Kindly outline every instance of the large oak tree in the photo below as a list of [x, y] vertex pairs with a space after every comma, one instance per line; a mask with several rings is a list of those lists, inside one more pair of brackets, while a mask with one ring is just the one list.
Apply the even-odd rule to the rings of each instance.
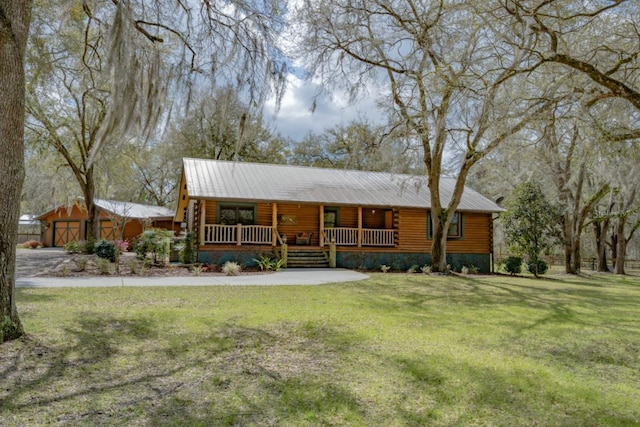
[[31, 1], [3, 0], [0, 3], [0, 151], [0, 182], [3, 188], [0, 192], [0, 263], [0, 343], [19, 337], [24, 332], [16, 309], [15, 298], [15, 256], [21, 191], [24, 178], [24, 92], [25, 88], [24, 67], [25, 52], [30, 23]]
[[[241, 88], [252, 105], [260, 106], [272, 89], [280, 99], [284, 87], [282, 77], [286, 69], [274, 41], [284, 22], [282, 18], [283, 4], [282, 0], [232, 0], [221, 2], [156, 2], [115, 0], [108, 2], [74, 1], [60, 3], [38, 3], [38, 7], [57, 9], [56, 19], [42, 20], [35, 46], [53, 62], [28, 64], [32, 79], [30, 111], [34, 114], [32, 123], [68, 163], [87, 198], [91, 199], [91, 170], [105, 149], [132, 135], [150, 138], [167, 104], [162, 102], [165, 84], [175, 100], [189, 100], [189, 89], [204, 80], [230, 82]], [[29, 1], [1, 0], [0, 5], [0, 150], [3, 154], [0, 160], [0, 177], [5, 190], [1, 193], [0, 234], [0, 319], [2, 341], [18, 337], [22, 332], [15, 306], [15, 250], [21, 191], [24, 173], [25, 53], [33, 3]], [[55, 81], [53, 92], [38, 77], [45, 77], [45, 83]], [[66, 29], [65, 24], [74, 28], [60, 33], [55, 28]], [[63, 113], [57, 118], [56, 100]], [[74, 49], [63, 45], [78, 42]], [[47, 42], [69, 35], [55, 43]]]
[[208, 2], [198, 7], [188, 3], [117, 1], [112, 3], [96, 1], [71, 1], [60, 4], [42, 3], [36, 9], [27, 65], [29, 79], [27, 105], [29, 130], [40, 140], [56, 150], [77, 181], [88, 212], [87, 241], [98, 236], [99, 211], [93, 200], [98, 196], [101, 163], [112, 161], [130, 139], [147, 140], [155, 138], [154, 131], [168, 104], [188, 103], [191, 88], [221, 80], [239, 87], [255, 105], [260, 105], [265, 95], [268, 84], [277, 80], [280, 72], [272, 39], [279, 23], [279, 1], [251, 2], [236, 0], [222, 4]]
[[546, 0], [503, 0], [500, 13], [507, 12], [507, 19], [518, 37], [512, 40], [520, 47], [530, 53], [532, 68], [543, 68], [557, 75], [576, 72], [592, 82], [575, 88], [582, 94], [584, 105], [592, 110], [593, 115], [602, 117], [603, 121], [607, 121], [613, 104], [621, 100], [635, 117], [635, 122], [630, 126], [617, 126], [610, 121], [602, 129], [609, 141], [621, 141], [640, 138], [640, 66], [640, 5], [635, 0], [598, 0], [586, 2], [578, 2], [571, 0], [550, 1]]
[[[377, 90], [382, 104], [386, 105], [394, 118], [392, 124], [422, 146], [430, 193], [433, 238], [431, 252], [433, 271], [446, 270], [447, 231], [461, 199], [468, 174], [472, 167], [494, 149], [520, 131], [550, 105], [547, 101], [552, 95], [532, 89], [533, 77], [522, 72], [529, 67], [528, 52], [511, 41], [519, 36], [503, 21], [507, 14], [496, 16], [494, 2], [450, 1], [422, 2], [411, 0], [328, 0], [312, 1], [308, 0], [297, 11], [302, 38], [296, 41], [298, 48], [297, 52], [313, 75], [328, 85], [345, 87], [357, 96], [360, 89]], [[447, 162], [455, 164], [456, 186], [450, 198], [444, 198], [440, 192], [440, 181]]]

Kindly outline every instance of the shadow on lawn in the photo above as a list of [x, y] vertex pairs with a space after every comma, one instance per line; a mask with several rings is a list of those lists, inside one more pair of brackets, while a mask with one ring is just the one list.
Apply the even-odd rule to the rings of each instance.
[[43, 292], [39, 289], [35, 288], [31, 289], [27, 288], [16, 288], [16, 293], [21, 305], [32, 303], [50, 302], [59, 298], [51, 293]]
[[198, 393], [184, 393], [166, 401], [149, 419], [151, 425], [171, 423], [183, 425], [242, 425], [247, 424], [268, 425], [295, 424], [316, 425], [333, 424], [337, 420], [358, 420], [362, 411], [359, 401], [352, 391], [336, 382], [331, 374], [343, 356], [358, 339], [351, 334], [331, 327], [323, 322], [308, 321], [301, 323], [284, 323], [269, 332], [259, 329], [248, 329], [226, 324], [224, 331], [218, 330], [213, 333], [217, 336], [222, 335], [227, 345], [223, 353], [207, 362], [208, 369], [202, 372], [202, 382], [198, 386]]
[[284, 419], [305, 420], [313, 424], [326, 422], [339, 413], [343, 419], [349, 419], [359, 412], [358, 402], [352, 393], [326, 376], [342, 352], [346, 352], [354, 338], [323, 323], [284, 324], [278, 332], [232, 324], [211, 323], [204, 333], [191, 334], [170, 329], [180, 327], [180, 321], [163, 323], [159, 317], [121, 316], [85, 311], [66, 330], [65, 343], [46, 344], [34, 336], [21, 341], [15, 352], [1, 355], [0, 425], [13, 425], [5, 415], [20, 414], [41, 424], [58, 423], [177, 425], [235, 425], [247, 423], [277, 424]]
[[[194, 402], [177, 398], [169, 399], [154, 413], [149, 416], [149, 424], [235, 426], [248, 424], [253, 425], [334, 425], [339, 419], [339, 424], [350, 425], [349, 420], [354, 420], [356, 425], [362, 425], [360, 404], [353, 393], [340, 385], [300, 378], [276, 380], [271, 378], [253, 378], [253, 387], [240, 387], [227, 393], [223, 392], [216, 396], [208, 395], [203, 397], [202, 402]], [[218, 402], [211, 402], [211, 398], [217, 398]]]
[[[141, 383], [150, 379], [150, 375], [134, 379], [102, 378], [94, 382], [89, 378], [117, 353], [118, 342], [131, 339], [146, 339], [153, 334], [153, 322], [148, 319], [117, 318], [113, 316], [90, 313], [85, 313], [77, 320], [77, 327], [68, 330], [66, 345], [47, 344], [34, 337], [27, 337], [22, 340], [22, 347], [2, 363], [9, 363], [11, 368], [4, 371], [1, 378], [6, 386], [2, 394], [2, 406], [5, 410], [44, 409], [55, 403], [67, 401], [110, 389], [116, 389], [137, 382]], [[74, 384], [61, 391], [59, 387], [50, 388], [60, 380], [65, 378], [74, 380]]]
[[[519, 325], [520, 329], [532, 329], [548, 323], [565, 322], [588, 325], [612, 318], [619, 311], [622, 317], [628, 317], [630, 312], [635, 312], [640, 304], [640, 283], [632, 281], [628, 282], [618, 280], [609, 282], [608, 286], [594, 286], [593, 281], [586, 277], [573, 278], [567, 280], [553, 279], [540, 281], [502, 276], [491, 276], [476, 278], [472, 276], [446, 277], [433, 277], [426, 275], [410, 275], [390, 285], [383, 281], [371, 281], [355, 285], [369, 305], [378, 310], [389, 312], [411, 310], [411, 314], [429, 314], [429, 307], [438, 304], [449, 307], [453, 310], [468, 307], [471, 311], [484, 308], [488, 310], [515, 309], [539, 310], [541, 316], [530, 316], [534, 321], [526, 325]], [[611, 327], [620, 327], [612, 323]], [[379, 279], [385, 275], [377, 275]]]
[[417, 405], [414, 401], [398, 400], [397, 413], [402, 415], [408, 425], [474, 425], [480, 420], [500, 419], [500, 424], [511, 425], [633, 425], [638, 414], [631, 404], [626, 411], [615, 411], [606, 393], [596, 393], [587, 385], [558, 382], [551, 373], [543, 369], [508, 368], [484, 366], [480, 363], [468, 363], [459, 358], [440, 355], [422, 355], [410, 358], [404, 357], [395, 360], [401, 375], [409, 379], [405, 393], [410, 396], [414, 395], [423, 396], [423, 404]]
[[[183, 334], [167, 334], [166, 327], [153, 318], [115, 316], [102, 313], [87, 312], [79, 315], [72, 327], [66, 328], [65, 343], [48, 343], [32, 335], [5, 345], [5, 349], [12, 345], [11, 350], [0, 354], [0, 381], [3, 385], [0, 391], [0, 425], [12, 425], [1, 415], [28, 411], [34, 414], [42, 414], [62, 412], [54, 420], [44, 415], [44, 423], [63, 422], [125, 422], [129, 416], [127, 408], [149, 407], [154, 411], [163, 400], [179, 391], [186, 384], [181, 378], [189, 369], [202, 369], [211, 358], [230, 349], [236, 349], [269, 335], [260, 330], [220, 324], [208, 336], [188, 337]], [[199, 354], [192, 358], [185, 357], [195, 346], [199, 346]], [[166, 338], [175, 335], [176, 341]]]

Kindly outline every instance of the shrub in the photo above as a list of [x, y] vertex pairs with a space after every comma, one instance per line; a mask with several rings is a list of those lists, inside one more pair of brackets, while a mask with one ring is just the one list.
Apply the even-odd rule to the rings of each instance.
[[85, 271], [88, 263], [88, 258], [84, 257], [80, 257], [75, 260], [75, 261], [78, 271]]
[[71, 254], [78, 253], [82, 252], [82, 245], [78, 242], [74, 241], [70, 241], [65, 244], [64, 247], [65, 252]]
[[466, 265], [461, 268], [461, 273], [466, 275], [473, 274], [477, 274], [479, 270], [477, 266], [471, 265], [466, 266]]
[[127, 252], [130, 246], [129, 242], [125, 240], [119, 240], [115, 242], [115, 244], [119, 252], [122, 253]]
[[95, 261], [96, 266], [102, 275], [110, 275], [114, 273], [114, 267], [112, 263], [107, 259], [103, 258], [97, 258]]
[[222, 266], [222, 271], [225, 275], [230, 276], [234, 276], [239, 274], [241, 270], [241, 266], [238, 263], [230, 261], [228, 261]]
[[510, 256], [503, 259], [505, 271], [512, 275], [521, 273], [522, 269], [522, 258], [515, 256]]
[[420, 268], [420, 269], [424, 274], [428, 274], [432, 272], [432, 268], [431, 265], [425, 264], [425, 265]]
[[192, 231], [186, 234], [184, 241], [180, 244], [178, 249], [180, 262], [184, 264], [190, 264], [194, 262], [196, 253], [195, 248], [195, 233]]
[[[529, 272], [532, 274], [537, 275], [535, 276], [545, 274], [548, 270], [548, 264], [545, 260], [540, 259], [536, 262], [532, 260], [527, 263], [527, 267]], [[536, 270], [536, 265], [537, 263], [537, 268]]]
[[144, 263], [136, 259], [132, 259], [127, 262], [127, 266], [132, 274], [144, 275], [146, 271]]
[[274, 259], [273, 261], [272, 259], [271, 267], [274, 271], [278, 271], [283, 267], [284, 263], [284, 259]]
[[414, 273], [418, 270], [419, 266], [417, 265], [411, 265], [407, 271], [407, 273], [413, 274]]
[[258, 258], [254, 258], [253, 261], [255, 261], [261, 271], [267, 270], [271, 270], [272, 268], [272, 259], [269, 257], [263, 255]]
[[384, 273], [386, 273], [392, 268], [388, 265], [383, 265], [385, 264], [381, 265], [381, 271]]
[[108, 260], [111, 262], [115, 262], [116, 256], [116, 247], [114, 243], [106, 240], [100, 240], [95, 243], [94, 248], [95, 255], [100, 258]]
[[201, 265], [197, 264], [192, 266], [192, 271], [195, 276], [200, 276], [200, 274], [206, 269]]
[[96, 241], [87, 240], [89, 241], [83, 241], [79, 243], [81, 246], [81, 252], [87, 254], [92, 254], [94, 253], [95, 245]]
[[27, 241], [26, 241], [21, 245], [25, 248], [33, 249], [44, 246], [43, 245], [42, 242], [41, 242], [34, 240], [29, 240]]
[[151, 229], [143, 232], [135, 246], [135, 251], [139, 259], [145, 259], [148, 253], [152, 253], [154, 263], [158, 262], [158, 257], [167, 258], [169, 254], [171, 238], [173, 236], [173, 232], [169, 230], [157, 229]]
[[253, 261], [255, 261], [261, 271], [268, 270], [279, 271], [283, 267], [284, 263], [284, 259], [273, 259], [267, 256], [263, 255], [258, 258], [254, 258]]

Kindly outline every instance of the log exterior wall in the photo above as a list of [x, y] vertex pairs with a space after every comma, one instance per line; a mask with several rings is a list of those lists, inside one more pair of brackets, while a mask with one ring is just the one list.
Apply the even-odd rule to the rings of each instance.
[[[339, 227], [345, 227], [356, 228], [358, 225], [358, 211], [357, 207], [339, 207], [338, 210], [338, 222], [336, 225]], [[329, 205], [325, 209], [331, 208]]]
[[[428, 237], [428, 210], [413, 208], [399, 208], [395, 209], [362, 207], [362, 228], [382, 229], [386, 227], [395, 229], [396, 247], [337, 246], [337, 266], [349, 268], [366, 268], [376, 270], [383, 264], [390, 265], [395, 269], [400, 270], [416, 265], [421, 266], [430, 262], [431, 241]], [[491, 268], [492, 238], [492, 222], [490, 213], [462, 212], [463, 228], [461, 237], [448, 240], [447, 261], [458, 272], [463, 265], [474, 265], [484, 272], [489, 272]], [[277, 218], [278, 230], [281, 236], [286, 236], [290, 247], [296, 247], [296, 234], [301, 233], [313, 233], [310, 246], [319, 247], [320, 215], [320, 206], [313, 205], [277, 203]], [[200, 246], [200, 262], [219, 264], [228, 260], [241, 262], [251, 266], [254, 258], [261, 255], [276, 256], [279, 248], [267, 245], [242, 245], [209, 244]], [[358, 228], [358, 206], [339, 206], [338, 211], [337, 227]], [[256, 225], [272, 226], [273, 203], [237, 203], [256, 206]], [[204, 203], [206, 224], [218, 224], [216, 201], [209, 200]], [[328, 205], [324, 207], [325, 211], [336, 207]], [[223, 202], [230, 205], [237, 204], [232, 202]], [[324, 250], [328, 250], [328, 246], [324, 246]]]
[[288, 243], [292, 245], [295, 244], [296, 235], [300, 233], [313, 233], [310, 244], [312, 246], [318, 246], [320, 241], [319, 236], [320, 223], [319, 216], [319, 206], [313, 205], [283, 204], [278, 204], [278, 229], [281, 236], [286, 235]]
[[[337, 251], [387, 252], [391, 250], [397, 252], [430, 253], [432, 241], [428, 237], [428, 210], [413, 208], [400, 208], [393, 211], [393, 226], [396, 230], [396, 248], [355, 247], [339, 247]], [[295, 245], [295, 236], [299, 233], [313, 233], [311, 246], [319, 246], [320, 210], [318, 205], [290, 204], [277, 204], [278, 230], [281, 236], [287, 236], [289, 245]], [[491, 214], [486, 213], [462, 212], [463, 229], [461, 238], [449, 239], [447, 247], [447, 253], [484, 254], [491, 254]], [[367, 208], [362, 208], [362, 228], [385, 229], [386, 208]], [[358, 224], [358, 207], [338, 207], [338, 226], [356, 228]], [[256, 211], [256, 224], [260, 225], [271, 226], [273, 209], [271, 203], [255, 203]], [[216, 201], [207, 200], [205, 210], [206, 224], [218, 223]], [[334, 207], [325, 206], [325, 211]], [[223, 203], [233, 205], [233, 201]]]
[[[462, 212], [463, 229], [461, 238], [449, 239], [447, 245], [447, 253], [453, 253], [486, 254], [491, 252], [491, 214], [486, 213]], [[426, 211], [418, 209], [399, 209], [398, 216], [398, 250], [413, 252], [420, 251], [430, 251], [432, 242], [428, 237], [428, 215]]]

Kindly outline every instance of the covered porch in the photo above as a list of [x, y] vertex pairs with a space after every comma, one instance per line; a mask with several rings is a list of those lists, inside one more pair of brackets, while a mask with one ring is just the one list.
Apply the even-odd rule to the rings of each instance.
[[[346, 207], [326, 207], [322, 205], [299, 205], [271, 203], [257, 204], [254, 209], [254, 221], [258, 224], [228, 224], [220, 223], [220, 207], [217, 208], [218, 215], [207, 213], [208, 209], [217, 209], [211, 203], [201, 202], [199, 215], [199, 241], [201, 245], [268, 245], [276, 247], [286, 244], [293, 246], [310, 246], [323, 248], [333, 242], [338, 246], [365, 247], [395, 247], [397, 243], [397, 234], [394, 226], [394, 211], [390, 209], [358, 206]], [[265, 209], [270, 208], [270, 215], [266, 215]], [[266, 220], [270, 220], [270, 224], [265, 224]], [[211, 222], [215, 218], [218, 223]]]

